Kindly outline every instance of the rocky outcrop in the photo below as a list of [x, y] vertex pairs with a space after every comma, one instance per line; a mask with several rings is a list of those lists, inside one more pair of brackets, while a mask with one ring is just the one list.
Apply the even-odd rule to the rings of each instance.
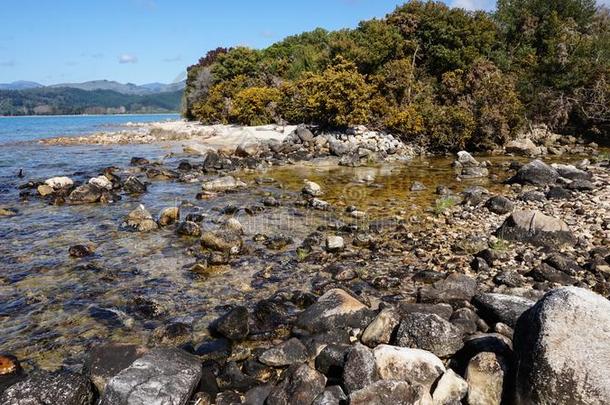
[[592, 292], [574, 287], [565, 287], [548, 292], [539, 302], [521, 316], [516, 326], [514, 336], [514, 348], [517, 361], [516, 378], [517, 404], [605, 404], [610, 403], [610, 376], [607, 371], [610, 360], [610, 328], [610, 301]]

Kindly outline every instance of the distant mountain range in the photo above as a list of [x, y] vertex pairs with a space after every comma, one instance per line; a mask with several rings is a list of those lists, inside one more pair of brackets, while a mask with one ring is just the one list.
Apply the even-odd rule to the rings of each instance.
[[124, 84], [113, 81], [103, 80], [80, 83], [65, 83], [48, 86], [44, 86], [38, 83], [25, 81], [19, 81], [0, 85], [0, 115], [37, 115], [142, 113], [176, 112], [180, 110], [185, 81], [171, 84], [155, 83], [137, 85], [130, 83]]
[[52, 88], [72, 88], [89, 91], [98, 90], [109, 90], [128, 95], [143, 95], [178, 91], [184, 89], [185, 85], [185, 81], [170, 84], [158, 83], [158, 82], [140, 85], [129, 83], [124, 84], [115, 81], [103, 80], [96, 80], [79, 83], [63, 83], [46, 86], [32, 81], [17, 81], [10, 83], [0, 83], [0, 90], [20, 90], [33, 89], [45, 87]]

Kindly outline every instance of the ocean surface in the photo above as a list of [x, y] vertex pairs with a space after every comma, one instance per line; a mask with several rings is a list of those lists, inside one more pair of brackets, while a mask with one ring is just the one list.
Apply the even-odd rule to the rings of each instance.
[[130, 122], [147, 122], [171, 120], [176, 120], [181, 117], [177, 114], [128, 114], [126, 115], [86, 115], [76, 116], [72, 115], [62, 116], [34, 116], [0, 117], [0, 144], [15, 142], [28, 141], [51, 137], [90, 134], [97, 132], [117, 130], [123, 125]]

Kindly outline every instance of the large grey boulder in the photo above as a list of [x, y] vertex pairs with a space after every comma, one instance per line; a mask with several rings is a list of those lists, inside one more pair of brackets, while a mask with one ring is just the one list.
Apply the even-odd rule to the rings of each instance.
[[4, 391], [0, 397], [0, 404], [5, 405], [41, 405], [50, 404], [73, 405], [88, 405], [92, 404], [94, 395], [90, 381], [82, 375], [63, 371], [56, 372], [36, 371], [25, 379], [12, 385]]
[[109, 343], [93, 347], [88, 354], [87, 360], [85, 364], [88, 376], [100, 393], [102, 394], [109, 380], [123, 370], [127, 368], [137, 359], [149, 350], [142, 346], [126, 344]]
[[179, 349], [158, 349], [152, 350], [147, 354], [132, 363], [132, 365], [118, 374], [109, 381], [99, 405], [183, 405], [187, 403], [200, 381], [202, 374], [202, 365], [199, 359]]
[[314, 399], [324, 391], [326, 383], [326, 378], [324, 375], [304, 364], [299, 366], [293, 365], [287, 370], [285, 379], [272, 390], [266, 401], [267, 405], [309, 405], [313, 403]]
[[523, 242], [527, 242], [536, 245], [553, 247], [564, 244], [571, 245], [575, 244], [575, 238], [573, 234], [566, 223], [562, 220], [545, 215], [537, 211], [524, 210], [513, 212], [496, 232], [496, 236], [507, 240]]
[[379, 378], [383, 380], [390, 380], [405, 381], [415, 385], [421, 385], [429, 391], [432, 386], [435, 382], [446, 370], [442, 361], [436, 355], [424, 350], [398, 347], [386, 345], [379, 345], [373, 351], [375, 360], [375, 364]]
[[494, 323], [501, 322], [514, 328], [520, 315], [534, 305], [534, 301], [521, 297], [510, 295], [494, 293], [484, 293], [474, 297], [473, 302], [479, 311], [480, 316], [489, 323]]
[[554, 184], [559, 177], [559, 173], [554, 168], [539, 160], [535, 160], [522, 166], [517, 172], [513, 178], [508, 181], [512, 183], [529, 184], [540, 186]]
[[375, 366], [375, 359], [372, 350], [365, 346], [359, 343], [358, 343], [347, 352], [343, 376], [344, 385], [348, 393], [350, 393], [363, 388], [371, 384], [379, 379], [376, 367]]
[[517, 323], [514, 334], [514, 347], [516, 358], [516, 400], [518, 404], [568, 404], [572, 405], [587, 404], [610, 404], [610, 374], [608, 370], [610, 362], [610, 301], [590, 291], [574, 287], [563, 287], [549, 292], [534, 306], [523, 314]]

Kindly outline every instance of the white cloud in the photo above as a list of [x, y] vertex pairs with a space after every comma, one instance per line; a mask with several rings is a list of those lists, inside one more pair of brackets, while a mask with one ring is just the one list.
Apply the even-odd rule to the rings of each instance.
[[136, 55], [127, 53], [126, 53], [119, 55], [119, 56], [118, 60], [120, 64], [124, 64], [131, 63], [133, 64], [138, 62], [138, 58]]
[[452, 7], [463, 8], [463, 9], [472, 11], [477, 10], [492, 10], [495, 6], [495, 2], [487, 0], [453, 0], [451, 4]]
[[275, 36], [274, 32], [266, 30], [261, 32], [260, 31], [260, 35], [265, 38], [273, 38]]

